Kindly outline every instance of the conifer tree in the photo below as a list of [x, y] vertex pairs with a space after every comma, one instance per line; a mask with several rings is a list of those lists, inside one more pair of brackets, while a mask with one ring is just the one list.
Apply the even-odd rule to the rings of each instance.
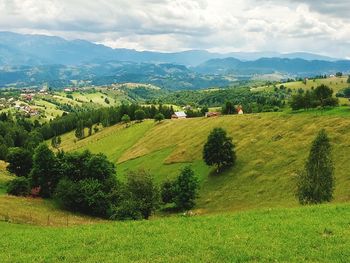
[[304, 171], [299, 174], [297, 194], [300, 204], [316, 204], [331, 201], [333, 197], [334, 185], [334, 168], [331, 155], [331, 145], [326, 132], [322, 129], [313, 142], [308, 158], [306, 162]]

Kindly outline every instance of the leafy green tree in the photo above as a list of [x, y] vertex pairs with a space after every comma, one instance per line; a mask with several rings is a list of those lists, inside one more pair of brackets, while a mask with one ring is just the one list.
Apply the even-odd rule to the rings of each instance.
[[78, 121], [77, 126], [75, 133], [76, 138], [80, 139], [84, 138], [84, 126], [83, 121]]
[[32, 154], [27, 150], [23, 148], [19, 148], [17, 147], [15, 148], [10, 148], [8, 153], [7, 156], [7, 162], [10, 164], [7, 166], [7, 170], [12, 173], [16, 174], [18, 176], [28, 176], [32, 167]]
[[51, 146], [56, 149], [58, 149], [60, 147], [61, 141], [61, 137], [59, 136], [54, 136], [51, 140]]
[[88, 119], [87, 123], [86, 121], [86, 126], [88, 129], [88, 136], [91, 136], [92, 134], [93, 123], [91, 119]]
[[350, 83], [350, 74], [347, 79], [347, 83]]
[[326, 106], [325, 100], [332, 98], [333, 90], [327, 86], [323, 84], [319, 86], [314, 90], [315, 97], [319, 100], [321, 106]]
[[325, 130], [321, 130], [313, 142], [311, 148], [305, 167], [304, 171], [299, 174], [297, 194], [300, 204], [314, 204], [331, 201], [333, 197], [334, 185], [334, 168], [331, 153], [331, 145], [329, 139]]
[[164, 182], [161, 187], [161, 198], [162, 202], [166, 204], [171, 203], [173, 203], [175, 199], [176, 195], [176, 182], [168, 180]]
[[135, 118], [138, 122], [142, 122], [145, 118], [145, 112], [142, 110], [136, 110], [135, 113]]
[[336, 77], [342, 77], [343, 75], [343, 73], [341, 72], [336, 72]]
[[149, 218], [151, 214], [155, 211], [159, 204], [159, 191], [153, 180], [153, 178], [150, 174], [143, 170], [136, 171], [130, 171], [127, 175], [127, 180], [125, 188], [125, 194], [124, 198], [128, 199], [128, 202], [131, 202], [134, 210], [139, 212], [142, 216], [142, 218], [147, 219]]
[[235, 110], [235, 108], [232, 102], [228, 101], [227, 100], [223, 109], [223, 114], [234, 114]]
[[52, 194], [60, 178], [60, 169], [58, 161], [56, 157], [53, 152], [49, 149], [47, 145], [43, 143], [36, 148], [34, 152], [33, 163], [33, 167], [30, 174], [32, 182], [32, 187], [40, 187], [40, 196], [45, 197], [50, 197]]
[[125, 114], [124, 114], [121, 119], [121, 120], [126, 126], [127, 128], [130, 121], [130, 119], [129, 115]]
[[216, 165], [217, 169], [217, 172], [220, 172], [222, 168], [232, 166], [235, 164], [236, 159], [236, 155], [234, 149], [234, 145], [232, 142], [232, 138], [227, 136], [227, 134], [225, 130], [221, 128], [214, 128], [208, 137], [207, 141], [204, 146], [203, 151], [203, 158], [206, 164], [210, 166]]
[[185, 167], [181, 172], [175, 183], [175, 195], [174, 199], [176, 206], [179, 210], [187, 210], [192, 209], [195, 205], [195, 200], [197, 196], [199, 186], [198, 179], [195, 175], [193, 170], [189, 167]]
[[154, 120], [159, 123], [163, 120], [164, 120], [165, 117], [164, 116], [162, 113], [158, 113], [154, 116]]
[[201, 114], [204, 116], [208, 111], [209, 113], [209, 111], [208, 107], [205, 106], [201, 108]]

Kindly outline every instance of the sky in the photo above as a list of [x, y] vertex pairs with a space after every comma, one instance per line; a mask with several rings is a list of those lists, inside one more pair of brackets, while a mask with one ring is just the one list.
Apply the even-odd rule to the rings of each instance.
[[115, 48], [130, 48], [138, 50], [148, 50], [169, 52], [193, 49], [202, 49], [215, 52], [258, 51], [294, 52], [299, 51], [311, 52], [341, 58], [350, 58], [350, 0], [327, 0], [323, 1], [301, 0], [160, 0], [14, 0], [0, 0], [0, 31], [9, 31], [21, 33], [54, 35], [70, 39], [83, 39]]

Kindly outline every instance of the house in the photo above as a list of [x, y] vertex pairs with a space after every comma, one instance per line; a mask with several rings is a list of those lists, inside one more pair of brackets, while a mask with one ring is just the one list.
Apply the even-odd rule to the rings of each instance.
[[206, 112], [205, 117], [214, 117], [219, 116], [222, 114], [219, 112]]
[[244, 114], [242, 106], [238, 106], [237, 109], [237, 114], [241, 115]]
[[72, 89], [68, 88], [66, 88], [65, 87], [64, 92], [72, 92]]
[[176, 112], [170, 117], [173, 119], [185, 119], [187, 116], [185, 112]]

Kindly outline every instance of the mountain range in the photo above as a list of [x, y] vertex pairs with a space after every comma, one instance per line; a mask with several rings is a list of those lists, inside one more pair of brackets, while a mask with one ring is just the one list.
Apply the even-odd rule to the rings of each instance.
[[334, 74], [338, 72], [350, 73], [350, 61], [337, 59], [304, 52], [283, 54], [272, 52], [241, 52], [222, 54], [199, 50], [191, 50], [182, 52], [166, 53], [125, 49], [116, 49], [82, 40], [75, 40], [69, 41], [59, 37], [38, 35], [25, 35], [9, 32], [0, 32], [0, 87], [12, 86], [16, 87], [39, 86], [46, 84], [58, 88], [79, 83], [83, 85], [105, 85], [129, 82], [153, 84], [166, 89], [197, 89], [215, 86], [220, 87], [229, 85], [237, 81], [258, 77], [262, 78], [266, 74], [274, 74], [282, 78], [315, 76], [313, 75]]
[[0, 32], [0, 65], [23, 65], [32, 66], [52, 64], [70, 65], [74, 65], [90, 63], [99, 63], [112, 60], [119, 61], [125, 61], [139, 63], [171, 63], [194, 67], [199, 65], [210, 59], [219, 59], [231, 57], [244, 61], [256, 60], [265, 57], [270, 58], [275, 57], [292, 59], [297, 58], [308, 60], [315, 60], [334, 61], [338, 59], [325, 56], [302, 52], [283, 54], [275, 52], [236, 52], [224, 54], [218, 53], [213, 53], [203, 50], [190, 50], [181, 52], [167, 53], [144, 51], [138, 51], [130, 49], [115, 49], [99, 44], [92, 43], [84, 40], [75, 40], [69, 41], [59, 37], [54, 36], [36, 35], [27, 35], [8, 32]]

